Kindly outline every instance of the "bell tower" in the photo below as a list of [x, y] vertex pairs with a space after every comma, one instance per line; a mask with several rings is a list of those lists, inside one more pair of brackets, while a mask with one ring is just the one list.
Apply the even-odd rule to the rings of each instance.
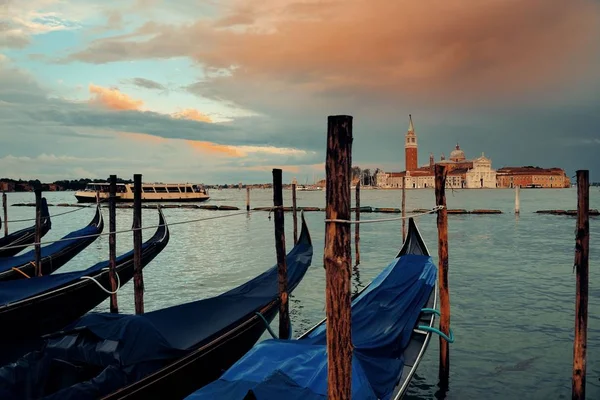
[[414, 127], [410, 113], [409, 115], [409, 127], [407, 132], [405, 136], [405, 161], [406, 171], [412, 171], [418, 169], [418, 160], [417, 155], [418, 151], [417, 144], [417, 138], [415, 134]]

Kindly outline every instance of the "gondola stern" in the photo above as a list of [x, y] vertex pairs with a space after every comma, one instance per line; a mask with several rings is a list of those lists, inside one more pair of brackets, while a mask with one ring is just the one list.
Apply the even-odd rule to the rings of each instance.
[[50, 215], [47, 201], [45, 197], [42, 197], [41, 202], [41, 216], [43, 227], [46, 231], [50, 230], [52, 226], [52, 223]]

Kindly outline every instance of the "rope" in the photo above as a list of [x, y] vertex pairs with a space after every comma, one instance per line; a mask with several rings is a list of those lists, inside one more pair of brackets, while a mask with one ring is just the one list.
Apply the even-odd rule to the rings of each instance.
[[[418, 331], [419, 330], [435, 333], [441, 336], [445, 340], [449, 343], [454, 343], [455, 340], [453, 332], [451, 328], [449, 330], [449, 336], [448, 336], [439, 330], [433, 327], [422, 325], [417, 326]], [[420, 312], [427, 313], [432, 313], [441, 316], [441, 312], [439, 310], [431, 308], [423, 308]]]
[[[274, 333], [265, 317], [259, 312], [258, 311], [254, 313], [261, 318], [265, 325], [267, 330], [272, 337], [274, 339], [278, 339], [280, 338]], [[292, 326], [291, 319], [287, 319], [289, 320], [289, 337], [286, 339], [289, 340], [292, 338]]]
[[65, 241], [69, 241], [81, 239], [97, 237], [109, 235], [112, 233], [117, 234], [132, 232], [138, 230], [156, 229], [160, 227], [177, 225], [198, 222], [215, 219], [223, 218], [240, 215], [247, 215], [247, 211], [242, 212], [229, 214], [211, 217], [201, 218], [183, 221], [174, 222], [166, 224], [162, 224], [137, 228], [128, 229], [119, 231], [85, 235], [77, 237], [73, 237], [41, 242], [37, 243], [33, 243], [25, 245], [19, 245], [0, 247], [0, 251], [1, 250], [16, 248], [20, 248], [30, 246], [50, 244]]
[[[115, 274], [117, 278], [117, 287], [115, 291], [110, 291], [104, 288], [94, 277], [88, 276], [83, 276], [79, 279], [86, 279], [91, 280], [97, 284], [99, 288], [103, 290], [106, 293], [110, 295], [115, 294], [120, 290], [120, 279], [118, 274], [115, 270]], [[103, 268], [102, 271], [107, 270], [109, 270], [109, 268]]]
[[454, 343], [454, 337], [452, 329], [449, 329], [449, 335], [451, 336], [448, 336], [436, 328], [428, 326], [420, 325], [416, 328], [419, 330], [427, 331], [438, 334], [440, 336], [449, 343]]
[[[49, 218], [53, 218], [64, 215], [72, 213], [83, 210], [84, 209], [94, 207], [98, 204], [108, 200], [107, 199], [103, 199], [98, 202], [97, 203], [79, 207], [78, 205], [76, 209], [60, 213], [51, 215], [48, 215]], [[36, 221], [36, 218], [28, 218], [30, 219], [10, 220], [8, 221], [12, 223], [19, 222], [25, 222]]]
[[15, 267], [12, 267], [11, 269], [21, 274], [27, 278], [32, 278], [24, 272], [19, 269]]
[[351, 220], [333, 219], [325, 219], [325, 222], [330, 222], [352, 224], [379, 223], [380, 222], [396, 221], [410, 218], [414, 218], [419, 217], [425, 215], [434, 213], [444, 208], [445, 207], [441, 206], [436, 206], [432, 209], [428, 211], [411, 215], [409, 216], [378, 219], [366, 220], [355, 221]]

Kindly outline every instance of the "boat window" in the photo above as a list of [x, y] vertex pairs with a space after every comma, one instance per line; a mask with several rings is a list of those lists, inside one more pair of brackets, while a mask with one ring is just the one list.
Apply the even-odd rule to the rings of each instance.
[[170, 186], [168, 186], [167, 189], [168, 193], [178, 193], [180, 192], [178, 187]]
[[166, 187], [159, 186], [155, 186], [155, 189], [156, 193], [167, 193], [167, 191]]

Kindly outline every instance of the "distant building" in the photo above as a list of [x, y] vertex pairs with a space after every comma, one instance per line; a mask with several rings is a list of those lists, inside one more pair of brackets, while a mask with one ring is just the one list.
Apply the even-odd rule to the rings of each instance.
[[506, 167], [502, 168], [497, 171], [497, 183], [500, 188], [528, 187], [551, 188], [569, 188], [571, 184], [570, 180], [563, 169], [559, 168], [544, 168], [528, 166], [524, 167]]
[[[431, 188], [435, 186], [434, 174], [435, 158], [431, 152], [428, 164], [418, 167], [418, 148], [417, 139], [411, 115], [409, 115], [409, 127], [405, 137], [405, 171], [397, 172], [388, 172], [380, 171], [376, 176], [376, 183], [378, 187], [397, 188], [402, 188], [404, 178], [407, 188]], [[448, 160], [442, 154], [439, 163], [447, 166], [448, 173], [446, 181], [446, 188], [497, 188], [496, 177], [496, 171], [491, 168], [491, 160], [482, 153], [481, 157], [471, 160], [467, 159], [464, 152], [457, 143]]]

